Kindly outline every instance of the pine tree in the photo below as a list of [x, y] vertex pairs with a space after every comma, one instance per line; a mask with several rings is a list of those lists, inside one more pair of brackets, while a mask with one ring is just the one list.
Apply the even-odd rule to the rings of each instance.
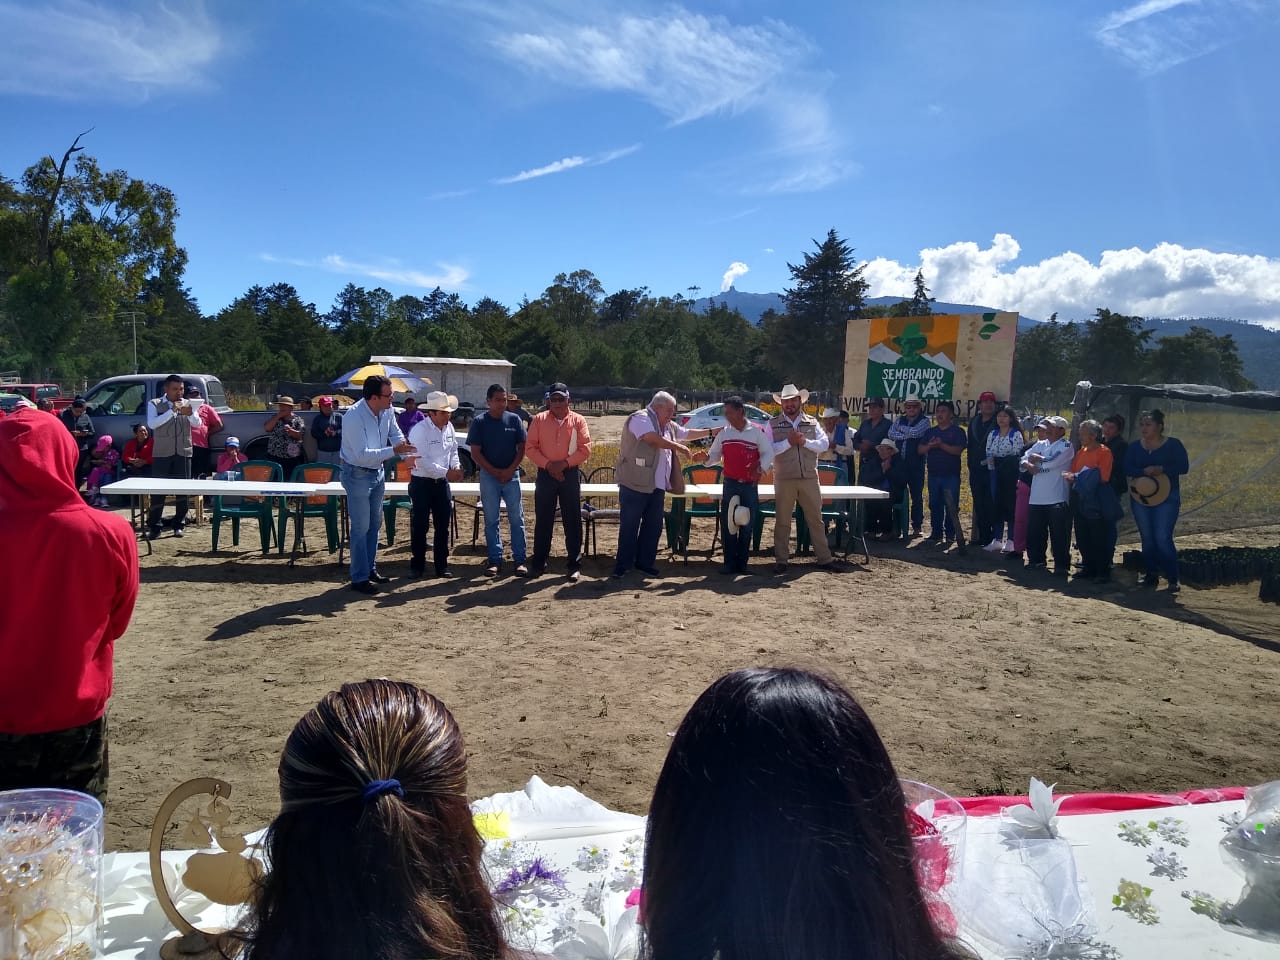
[[817, 243], [817, 252], [805, 255], [802, 265], [787, 264], [795, 286], [784, 291], [786, 315], [772, 330], [771, 348], [787, 380], [836, 395], [841, 391], [843, 383], [846, 329], [849, 321], [859, 317], [869, 283], [863, 277], [863, 265], [857, 264], [852, 248], [831, 229], [825, 241]]
[[931, 315], [933, 311], [930, 305], [936, 299], [929, 295], [930, 291], [925, 284], [921, 268], [915, 276], [913, 297], [909, 303], [909, 316], [922, 316]]

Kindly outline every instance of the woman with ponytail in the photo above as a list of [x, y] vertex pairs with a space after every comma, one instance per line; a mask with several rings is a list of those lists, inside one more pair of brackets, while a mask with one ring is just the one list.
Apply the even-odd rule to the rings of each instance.
[[474, 826], [466, 795], [466, 761], [461, 733], [450, 711], [434, 696], [407, 682], [368, 680], [329, 693], [298, 722], [286, 744], [279, 765], [281, 808], [265, 839], [269, 870], [258, 888], [247, 923], [237, 934], [250, 960], [374, 960], [408, 960], [427, 957], [443, 960], [497, 960], [515, 955], [505, 943], [481, 863], [482, 842]]

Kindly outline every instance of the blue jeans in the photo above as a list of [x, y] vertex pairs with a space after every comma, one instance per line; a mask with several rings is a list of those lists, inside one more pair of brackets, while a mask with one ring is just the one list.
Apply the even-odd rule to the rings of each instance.
[[665, 491], [657, 489], [648, 494], [638, 492], [624, 486], [619, 486], [620, 515], [619, 519], [618, 550], [615, 565], [615, 575], [624, 574], [633, 566], [645, 572], [650, 572], [656, 569], [657, 552], [663, 528], [663, 516]]
[[481, 502], [483, 512], [488, 560], [489, 565], [500, 565], [503, 557], [503, 544], [500, 526], [500, 503], [505, 504], [509, 522], [512, 555], [516, 565], [525, 564], [527, 557], [519, 471], [506, 484], [502, 484], [489, 472], [482, 470], [479, 475]]
[[[759, 506], [758, 491], [758, 484], [723, 478], [723, 494], [720, 511], [721, 528], [723, 536], [725, 566], [744, 573], [748, 565], [750, 545], [753, 539], [754, 525]], [[748, 508], [751, 512], [752, 522], [735, 534], [729, 531], [728, 510], [732, 497], [736, 495], [739, 499], [739, 504]]]
[[344, 463], [340, 467], [340, 479], [346, 493], [350, 527], [351, 581], [357, 583], [368, 581], [376, 563], [376, 554], [382, 519], [385, 479], [384, 469], [363, 468]]
[[951, 519], [946, 513], [943, 492], [950, 489], [958, 512], [960, 489], [960, 476], [936, 476], [929, 473], [928, 480], [929, 506], [931, 527], [930, 536], [936, 538], [954, 539], [956, 534]]
[[1146, 506], [1136, 501], [1130, 501], [1133, 516], [1141, 537], [1143, 562], [1147, 574], [1163, 573], [1168, 581], [1175, 582], [1179, 580], [1177, 554], [1174, 543], [1173, 532], [1180, 510], [1180, 497], [1172, 494], [1165, 502], [1153, 507]]

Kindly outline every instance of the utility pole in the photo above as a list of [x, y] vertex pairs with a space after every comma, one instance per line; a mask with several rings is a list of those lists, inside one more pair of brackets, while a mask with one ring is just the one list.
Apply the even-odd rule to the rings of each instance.
[[145, 325], [145, 313], [141, 311], [125, 311], [115, 314], [119, 317], [127, 318], [131, 321], [133, 348], [133, 373], [137, 374], [139, 370], [137, 355], [137, 343], [136, 330], [139, 316]]

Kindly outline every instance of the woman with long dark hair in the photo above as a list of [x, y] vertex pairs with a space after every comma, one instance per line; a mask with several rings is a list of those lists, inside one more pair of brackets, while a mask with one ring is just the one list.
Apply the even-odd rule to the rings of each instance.
[[1013, 407], [1006, 405], [999, 408], [995, 413], [996, 425], [987, 436], [985, 454], [990, 477], [993, 511], [993, 539], [983, 549], [990, 552], [1012, 552], [1020, 461], [1027, 441]]
[[1129, 483], [1133, 516], [1141, 537], [1145, 574], [1141, 582], [1144, 587], [1157, 587], [1160, 574], [1164, 574], [1169, 592], [1179, 591], [1178, 562], [1173, 533], [1180, 511], [1180, 477], [1190, 471], [1187, 450], [1178, 439], [1164, 436], [1165, 418], [1161, 410], [1153, 409], [1141, 413], [1139, 420], [1139, 441], [1127, 445], [1124, 470]]
[[466, 759], [460, 730], [447, 708], [434, 696], [407, 682], [368, 680], [329, 693], [300, 720], [287, 741], [279, 766], [281, 811], [269, 828], [266, 843], [270, 871], [259, 885], [247, 924], [237, 935], [251, 960], [373, 960], [405, 960], [427, 957], [449, 960], [498, 960], [509, 955], [481, 864], [481, 845], [466, 797]]
[[644, 871], [644, 927], [641, 955], [646, 960], [832, 960], [949, 960], [966, 954], [934, 931], [913, 865], [913, 841], [907, 825], [905, 797], [890, 758], [870, 719], [850, 694], [833, 680], [795, 669], [745, 669], [721, 677], [698, 698], [675, 735], [651, 802]]

